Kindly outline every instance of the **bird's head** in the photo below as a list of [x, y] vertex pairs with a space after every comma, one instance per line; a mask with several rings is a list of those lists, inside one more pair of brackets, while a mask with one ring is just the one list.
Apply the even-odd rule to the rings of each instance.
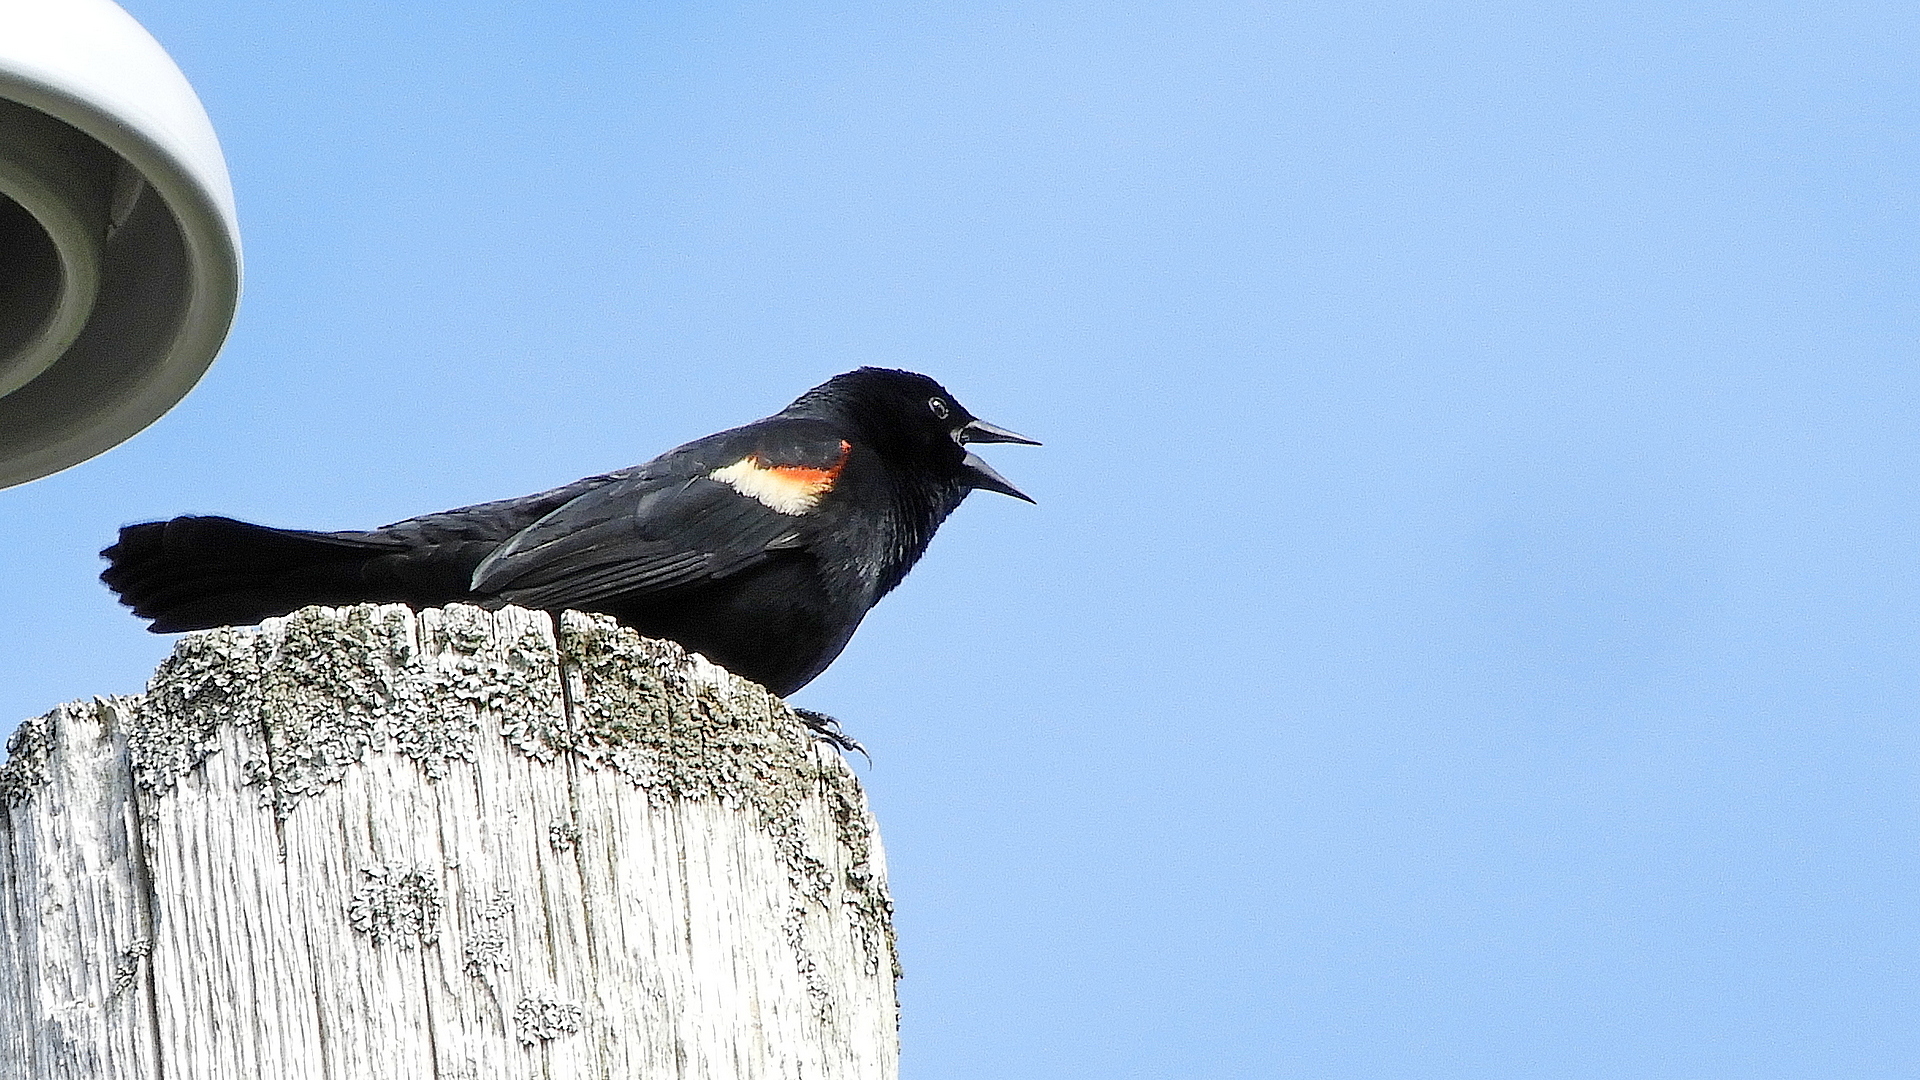
[[1041, 443], [975, 417], [936, 381], [924, 375], [901, 370], [865, 367], [837, 376], [802, 396], [787, 412], [806, 415], [830, 412], [853, 423], [882, 455], [927, 465], [956, 476], [965, 487], [993, 491], [1034, 502], [965, 447], [972, 443], [1012, 443], [1037, 446]]

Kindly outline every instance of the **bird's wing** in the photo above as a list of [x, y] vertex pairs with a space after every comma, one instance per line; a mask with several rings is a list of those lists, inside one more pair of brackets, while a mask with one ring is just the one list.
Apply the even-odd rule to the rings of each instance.
[[522, 530], [475, 569], [473, 590], [539, 609], [587, 605], [615, 596], [659, 592], [733, 575], [802, 544], [805, 517], [833, 485], [852, 450], [850, 445], [816, 423], [760, 423], [687, 445], [629, 477], [585, 492]]

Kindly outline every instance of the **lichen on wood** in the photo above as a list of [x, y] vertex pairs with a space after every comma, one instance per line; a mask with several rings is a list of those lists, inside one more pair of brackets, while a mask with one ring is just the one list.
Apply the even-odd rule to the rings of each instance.
[[0, 766], [0, 806], [12, 807], [24, 802], [48, 780], [48, 759], [53, 747], [53, 726], [57, 711], [26, 720], [9, 736], [5, 747], [6, 759]]
[[[20, 728], [0, 769], [0, 985], [16, 979], [26, 992], [0, 998], [0, 1076], [282, 1075], [319, 1077], [610, 1075], [887, 1077], [896, 1069], [893, 930], [878, 839], [853, 772], [778, 698], [668, 643], [644, 639], [603, 616], [527, 612], [366, 606], [307, 609], [254, 630], [217, 630], [184, 637], [144, 695], [62, 707]], [[62, 974], [62, 948], [115, 958], [79, 983]], [[57, 918], [18, 905], [19, 895], [72, 895]], [[61, 826], [81, 806], [114, 814], [105, 831]], [[259, 1034], [241, 1043], [219, 1035], [244, 1028]]]
[[438, 943], [440, 917], [444, 905], [440, 885], [432, 867], [378, 866], [360, 868], [366, 881], [353, 895], [347, 906], [348, 920], [353, 929], [367, 935], [376, 944], [392, 941], [404, 950]]
[[706, 798], [749, 809], [774, 842], [787, 868], [795, 903], [788, 929], [799, 944], [807, 905], [821, 905], [836, 884], [810, 846], [796, 810], [803, 798], [823, 798], [829, 807], [840, 847], [853, 854], [853, 866], [838, 884], [849, 893], [845, 903], [873, 969], [899, 975], [889, 899], [869, 864], [874, 828], [857, 782], [838, 755], [823, 759], [798, 716], [774, 694], [702, 661], [695, 662], [673, 642], [644, 638], [607, 617], [568, 612], [562, 616], [559, 641], [577, 719], [567, 747], [590, 767], [614, 769], [657, 802]]
[[583, 1011], [578, 1004], [558, 1001], [548, 996], [523, 998], [516, 1006], [514, 1022], [517, 1037], [522, 1044], [529, 1045], [575, 1033], [580, 1030]]

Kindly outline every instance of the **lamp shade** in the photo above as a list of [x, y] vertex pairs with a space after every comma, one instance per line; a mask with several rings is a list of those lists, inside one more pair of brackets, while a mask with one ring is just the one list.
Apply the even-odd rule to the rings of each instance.
[[159, 43], [111, 0], [0, 0], [0, 488], [32, 480], [86, 460], [133, 436], [176, 404], [200, 378], [223, 343], [237, 306], [240, 286], [240, 248], [230, 182], [214, 132], [196, 95]]

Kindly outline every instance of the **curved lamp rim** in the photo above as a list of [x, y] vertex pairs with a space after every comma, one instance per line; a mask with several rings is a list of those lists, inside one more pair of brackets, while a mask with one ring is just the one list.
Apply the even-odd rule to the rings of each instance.
[[[0, 29], [31, 5], [33, 19], [78, 17], [81, 31], [109, 41], [95, 55], [119, 62], [119, 70], [102, 72], [102, 62], [86, 54], [94, 39], [82, 39], [78, 50], [56, 40], [45, 59], [31, 55], [32, 43], [0, 46], [0, 96], [44, 113], [100, 143], [136, 169], [177, 226], [183, 265], [156, 267], [153, 272], [184, 275], [174, 327], [144, 346], [161, 353], [140, 364], [113, 367], [124, 378], [92, 380], [72, 370], [51, 381], [61, 393], [42, 387], [65, 362], [0, 400], [0, 487], [26, 482], [78, 464], [132, 437], [177, 404], [204, 374], [223, 344], [238, 307], [241, 282], [241, 256], [236, 216], [224, 160], [199, 100], [162, 48], [129, 16], [107, 0], [0, 0]], [[27, 433], [7, 442], [7, 429]], [[71, 412], [57, 423], [51, 412]]]

